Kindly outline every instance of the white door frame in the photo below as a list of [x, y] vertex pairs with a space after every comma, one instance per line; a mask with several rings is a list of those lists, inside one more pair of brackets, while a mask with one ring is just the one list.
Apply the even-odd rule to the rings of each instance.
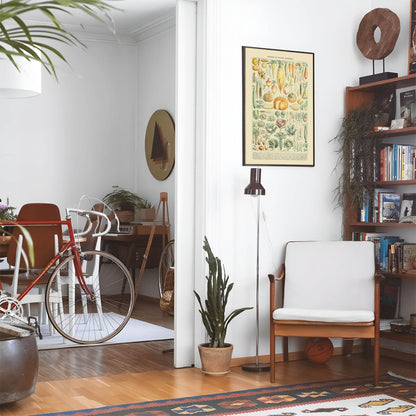
[[176, 9], [176, 109], [175, 172], [175, 198], [176, 202], [175, 213], [175, 298], [174, 325], [175, 329], [174, 352], [174, 367], [185, 367], [194, 364], [194, 296], [190, 288], [194, 288], [195, 243], [195, 199], [196, 179], [195, 175], [196, 157], [196, 65], [197, 5], [195, 1], [183, 0], [177, 0]]
[[176, 31], [176, 163], [175, 194], [176, 198], [175, 219], [175, 299], [175, 328], [174, 367], [194, 366], [201, 367], [197, 345], [204, 340], [206, 335], [195, 300], [193, 289], [204, 295], [205, 289], [206, 260], [202, 248], [204, 236], [209, 228], [210, 238], [214, 238], [219, 234], [217, 186], [220, 180], [217, 166], [219, 155], [217, 143], [218, 137], [218, 111], [215, 98], [219, 88], [214, 78], [218, 68], [217, 53], [219, 41], [217, 35], [219, 0], [177, 0]]

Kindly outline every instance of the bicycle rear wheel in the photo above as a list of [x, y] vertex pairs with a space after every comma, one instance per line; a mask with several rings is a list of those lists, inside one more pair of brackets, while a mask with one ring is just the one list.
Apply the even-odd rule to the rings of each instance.
[[108, 340], [120, 332], [127, 323], [133, 310], [135, 297], [133, 281], [128, 270], [122, 262], [111, 254], [99, 251], [86, 251], [80, 253], [80, 257], [85, 281], [89, 290], [93, 296], [89, 295], [80, 285], [74, 271], [73, 255], [66, 258], [57, 266], [48, 282], [46, 290], [46, 306], [49, 319], [56, 330], [64, 337], [71, 341], [82, 344], [100, 343]]
[[159, 263], [159, 293], [162, 298], [165, 285], [165, 280], [170, 269], [174, 268], [174, 240], [170, 240], [166, 245], [161, 255]]

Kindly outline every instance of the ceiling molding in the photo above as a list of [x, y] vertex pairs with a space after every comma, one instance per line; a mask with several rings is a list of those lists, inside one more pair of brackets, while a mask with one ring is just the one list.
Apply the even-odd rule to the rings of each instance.
[[[63, 23], [62, 25], [67, 31], [75, 36], [82, 42], [107, 42], [127, 44], [135, 44], [152, 38], [175, 28], [176, 22], [176, 7], [168, 12], [143, 25], [137, 27], [127, 28], [108, 25], [103, 24], [99, 25], [95, 25]], [[43, 22], [36, 20], [28, 20], [28, 24], [38, 24]]]
[[141, 42], [149, 39], [160, 34], [170, 30], [175, 27], [176, 23], [176, 12], [174, 8], [173, 10], [166, 14], [155, 19], [147, 24], [131, 30], [128, 33], [129, 37], [133, 39], [137, 42]]

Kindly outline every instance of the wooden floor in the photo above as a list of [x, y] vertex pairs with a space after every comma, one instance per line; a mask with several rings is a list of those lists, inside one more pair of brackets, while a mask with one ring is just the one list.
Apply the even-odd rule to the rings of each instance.
[[[0, 415], [5, 416], [24, 416], [61, 411], [77, 410], [105, 406], [216, 393], [271, 386], [268, 373], [247, 373], [239, 367], [233, 367], [231, 373], [222, 377], [211, 377], [203, 375], [198, 368], [173, 369], [173, 353], [166, 350], [173, 348], [173, 340], [164, 341], [64, 349], [39, 352], [40, 364], [39, 376], [36, 391], [32, 396], [12, 404], [0, 406]], [[325, 364], [315, 364], [308, 361], [294, 361], [277, 364], [277, 385], [283, 385], [315, 381], [372, 375], [372, 362], [360, 354], [347, 357], [340, 356], [334, 357]], [[391, 371], [402, 376], [416, 378], [416, 371], [413, 365], [408, 362], [382, 357], [381, 364], [381, 374]], [[166, 318], [167, 325], [172, 325], [170, 319], [161, 315], [150, 305], [141, 305], [142, 311], [137, 311], [143, 320], [143, 313], [157, 320]]]

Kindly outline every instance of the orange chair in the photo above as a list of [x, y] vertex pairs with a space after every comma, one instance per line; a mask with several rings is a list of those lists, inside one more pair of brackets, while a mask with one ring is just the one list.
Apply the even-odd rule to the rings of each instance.
[[[12, 240], [8, 249], [7, 261], [10, 267], [9, 269], [1, 270], [0, 279], [4, 291], [9, 292], [12, 297], [17, 297], [19, 292], [19, 287], [26, 287], [33, 279], [37, 270], [44, 268], [56, 254], [58, 249], [62, 246], [62, 225], [58, 225], [24, 226], [32, 238], [34, 258], [33, 264], [29, 264], [28, 254], [29, 252], [28, 242], [20, 228], [15, 226], [12, 235]], [[18, 221], [60, 221], [61, 219], [59, 208], [56, 205], [47, 203], [30, 203], [22, 206], [17, 218]], [[40, 304], [40, 310], [39, 318], [45, 321], [46, 314], [44, 308], [45, 296], [44, 289], [50, 274], [46, 274], [36, 285], [21, 301], [22, 305], [28, 304], [28, 314], [30, 314], [30, 304]]]
[[[374, 340], [374, 381], [377, 386], [379, 374], [379, 283], [381, 276], [375, 271], [374, 246], [373, 242], [330, 241], [328, 242], [291, 242], [286, 245], [285, 261], [278, 276], [269, 275], [270, 283], [270, 381], [275, 382], [275, 338], [279, 336], [283, 337], [283, 359], [288, 362], [288, 337], [357, 338], [370, 339]], [[277, 306], [275, 281], [282, 281], [282, 307]]]

